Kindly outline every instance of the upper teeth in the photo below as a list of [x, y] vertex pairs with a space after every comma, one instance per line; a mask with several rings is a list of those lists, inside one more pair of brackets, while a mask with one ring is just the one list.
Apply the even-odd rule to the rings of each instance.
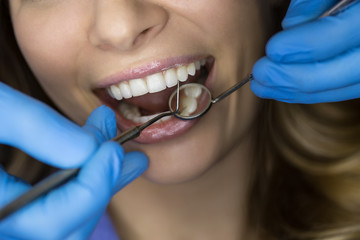
[[150, 93], [160, 92], [168, 87], [172, 87], [177, 85], [178, 81], [184, 82], [188, 79], [188, 75], [194, 76], [197, 70], [202, 66], [206, 65], [206, 60], [204, 58], [203, 60], [194, 62], [187, 65], [172, 68], [165, 71], [153, 74], [146, 77], [122, 82], [111, 86], [107, 89], [110, 95], [117, 100], [126, 99], [143, 95]]

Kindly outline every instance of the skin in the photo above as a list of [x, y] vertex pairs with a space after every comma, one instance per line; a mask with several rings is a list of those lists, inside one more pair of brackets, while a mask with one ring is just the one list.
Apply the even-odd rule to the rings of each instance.
[[[91, 90], [107, 76], [158, 60], [176, 57], [199, 55], [211, 56], [215, 58], [215, 79], [211, 86], [211, 90], [215, 96], [245, 77], [251, 71], [252, 65], [263, 53], [265, 39], [260, 7], [257, 1], [239, 0], [189, 0], [177, 1], [157, 0], [135, 1], [93, 0], [46, 0], [42, 1], [18, 0], [10, 0], [10, 6], [14, 29], [18, 43], [28, 63], [46, 92], [62, 111], [78, 124], [82, 124], [93, 109], [101, 105], [100, 100]], [[156, 239], [177, 239], [172, 229], [184, 229], [178, 238], [183, 240], [185, 236], [196, 236], [208, 239], [218, 239], [228, 236], [235, 239], [250, 234], [240, 227], [245, 225], [245, 213], [247, 184], [249, 177], [253, 127], [257, 112], [257, 100], [250, 90], [249, 84], [230, 97], [212, 108], [191, 130], [180, 136], [167, 141], [154, 144], [140, 144], [133, 142], [125, 144], [126, 150], [141, 150], [149, 156], [150, 166], [142, 179], [138, 179], [115, 197], [111, 205], [114, 222], [123, 237], [131, 239], [149, 239], [149, 234]], [[139, 215], [155, 216], [150, 219], [136, 217]], [[159, 228], [151, 225], [155, 220], [158, 224]], [[204, 226], [199, 232], [198, 225]], [[219, 221], [214, 220], [214, 213]], [[220, 227], [218, 221], [224, 223]]]

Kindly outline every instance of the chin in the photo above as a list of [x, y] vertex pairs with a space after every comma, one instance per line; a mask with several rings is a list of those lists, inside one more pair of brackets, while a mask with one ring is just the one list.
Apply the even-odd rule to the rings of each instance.
[[206, 172], [211, 168], [215, 161], [212, 159], [205, 156], [198, 157], [182, 156], [177, 156], [170, 158], [161, 159], [161, 161], [156, 161], [161, 158], [156, 153], [154, 157], [150, 152], [149, 156], [150, 162], [148, 170], [143, 174], [144, 178], [149, 181], [158, 184], [180, 184], [188, 182], [193, 181], [199, 178]]
[[127, 151], [138, 150], [143, 151], [149, 158], [149, 168], [142, 176], [149, 181], [160, 184], [179, 184], [196, 180], [214, 166], [220, 157], [221, 153], [227, 150], [228, 145], [225, 141], [223, 145], [219, 145], [219, 139], [223, 133], [221, 124], [218, 123], [221, 118], [215, 108], [214, 111], [210, 112], [199, 120], [190, 130], [182, 135], [175, 138], [160, 142], [151, 144], [143, 144], [135, 142], [126, 143], [124, 146]]

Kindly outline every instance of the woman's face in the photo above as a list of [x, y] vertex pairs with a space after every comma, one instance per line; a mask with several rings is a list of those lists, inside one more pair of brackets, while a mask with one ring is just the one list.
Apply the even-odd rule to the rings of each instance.
[[[93, 109], [103, 104], [112, 107], [117, 114], [119, 131], [146, 120], [145, 116], [166, 110], [168, 96], [178, 79], [198, 82], [201, 74], [207, 78], [205, 84], [215, 96], [250, 74], [253, 62], [263, 54], [264, 35], [257, 1], [243, 0], [184, 0], [180, 1], [152, 0], [11, 0], [10, 5], [14, 29], [18, 43], [28, 63], [46, 92], [65, 114], [81, 125]], [[248, 134], [251, 124], [255, 120], [257, 102], [247, 84], [236, 93], [216, 105], [203, 117], [198, 121], [182, 121], [173, 118], [153, 125], [144, 131], [141, 137], [124, 145], [127, 150], [142, 150], [150, 157], [150, 166], [145, 175], [150, 180], [161, 183], [177, 183], [195, 178], [217, 163]]]

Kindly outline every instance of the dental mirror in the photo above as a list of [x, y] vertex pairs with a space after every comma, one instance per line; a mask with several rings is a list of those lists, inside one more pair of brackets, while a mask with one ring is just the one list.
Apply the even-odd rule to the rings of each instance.
[[252, 77], [251, 73], [248, 77], [241, 81], [222, 93], [217, 97], [213, 99], [212, 95], [208, 88], [201, 84], [195, 83], [191, 83], [182, 85], [179, 89], [173, 92], [169, 99], [169, 108], [173, 115], [178, 118], [184, 120], [190, 120], [198, 118], [202, 116], [210, 109], [212, 105], [220, 101], [232, 93], [237, 90], [253, 78]]

